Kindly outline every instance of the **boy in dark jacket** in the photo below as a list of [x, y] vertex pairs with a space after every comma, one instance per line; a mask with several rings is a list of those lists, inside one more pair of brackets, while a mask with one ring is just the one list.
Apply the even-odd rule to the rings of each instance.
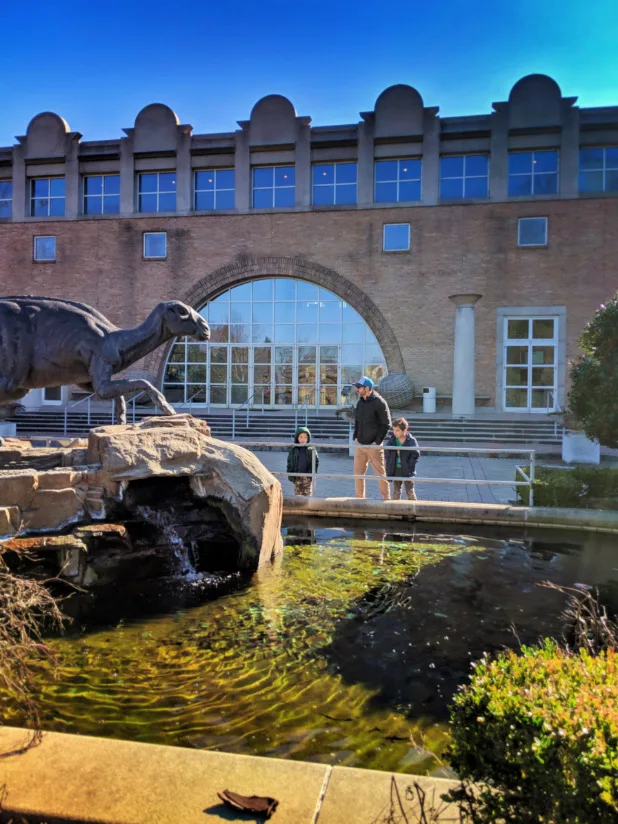
[[287, 469], [289, 480], [293, 483], [296, 496], [312, 496], [312, 477], [294, 475], [294, 473], [311, 473], [313, 468], [317, 473], [319, 462], [319, 457], [316, 449], [309, 445], [311, 438], [310, 430], [305, 427], [299, 427], [295, 435], [295, 445], [291, 447], [288, 454]]
[[394, 481], [393, 500], [400, 500], [402, 495], [402, 488], [405, 483], [407, 498], [411, 500], [416, 500], [413, 478], [415, 474], [416, 464], [420, 456], [417, 440], [408, 432], [408, 421], [403, 418], [395, 418], [393, 422], [393, 433], [384, 446], [394, 447], [398, 446], [405, 447], [415, 447], [409, 451], [390, 449], [386, 450], [386, 474], [390, 477], [402, 477], [401, 481]]

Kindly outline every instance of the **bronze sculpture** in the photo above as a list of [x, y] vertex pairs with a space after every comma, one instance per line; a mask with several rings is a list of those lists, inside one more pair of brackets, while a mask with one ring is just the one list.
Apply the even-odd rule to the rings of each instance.
[[210, 340], [210, 330], [205, 320], [193, 309], [178, 301], [160, 302], [141, 325], [131, 329], [119, 329], [100, 313], [88, 305], [68, 300], [30, 296], [0, 297], [0, 405], [23, 398], [32, 388], [48, 388], [74, 384], [104, 400], [113, 399], [115, 403], [115, 419], [120, 423], [126, 422], [125, 394], [141, 390], [148, 394], [155, 406], [168, 416], [175, 413], [160, 391], [145, 379], [112, 379], [113, 375], [125, 369], [173, 337], [185, 336], [203, 341]]

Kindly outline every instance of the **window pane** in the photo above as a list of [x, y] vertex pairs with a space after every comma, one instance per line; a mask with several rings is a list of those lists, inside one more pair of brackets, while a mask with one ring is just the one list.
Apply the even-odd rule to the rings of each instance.
[[198, 210], [213, 210], [215, 207], [215, 196], [214, 191], [202, 191], [200, 192], [196, 192], [195, 199], [195, 208]]
[[580, 172], [579, 177], [579, 191], [582, 193], [603, 191], [603, 171], [597, 171], [595, 172]]
[[319, 342], [325, 344], [338, 344], [341, 340], [341, 324], [319, 324]]
[[579, 157], [580, 165], [580, 170], [602, 170], [603, 166], [603, 148], [587, 148], [585, 149], [580, 149]]
[[161, 193], [159, 196], [159, 211], [164, 212], [170, 212], [176, 210], [176, 197], [175, 193]]
[[360, 324], [352, 324], [344, 323], [342, 327], [342, 339], [343, 343], [356, 343], [360, 344], [363, 342], [364, 332], [364, 327]]
[[520, 246], [544, 246], [547, 242], [547, 218], [525, 218], [518, 221], [518, 241]]
[[309, 302], [306, 301], [297, 303], [297, 321], [306, 323], [309, 322], [317, 322], [318, 318], [318, 306], [317, 301], [311, 301]]
[[233, 385], [231, 391], [231, 404], [241, 404], [247, 401], [248, 397], [248, 387], [245, 385]]
[[211, 363], [227, 363], [228, 357], [228, 351], [227, 347], [211, 346], [210, 351]]
[[103, 190], [103, 178], [100, 176], [88, 176], [84, 178], [84, 195], [101, 195]]
[[0, 199], [12, 199], [12, 181], [0, 181]]
[[35, 237], [35, 259], [48, 261], [51, 260], [55, 260], [56, 254], [56, 237]]
[[65, 178], [52, 178], [50, 181], [50, 195], [53, 197], [65, 197]]
[[442, 179], [440, 182], [440, 199], [444, 200], [453, 199], [459, 199], [463, 197], [463, 178], [455, 178], [453, 179]]
[[103, 197], [103, 213], [108, 214], [118, 214], [120, 210], [120, 198], [117, 194]]
[[320, 323], [331, 322], [339, 322], [341, 319], [341, 301], [320, 301], [319, 316]]
[[273, 318], [273, 305], [271, 301], [267, 303], [254, 303], [252, 307], [252, 319], [253, 323], [265, 323], [272, 324]]
[[275, 395], [275, 405], [291, 405], [293, 401], [292, 400], [292, 389], [284, 387], [276, 386]]
[[233, 209], [235, 206], [235, 193], [233, 189], [228, 191], [217, 191], [216, 196], [216, 200], [215, 205], [217, 209]]
[[532, 175], [518, 175], [514, 176], [510, 176], [508, 182], [508, 196], [524, 196], [532, 194]]
[[308, 301], [317, 300], [318, 296], [318, 287], [312, 284], [306, 282], [300, 281], [298, 283], [298, 300], [306, 300]]
[[180, 383], [185, 381], [185, 369], [184, 365], [169, 364], [167, 368], [165, 378], [166, 382], [173, 383]]
[[420, 159], [399, 160], [399, 172], [400, 180], [420, 180], [421, 176], [422, 163]]
[[259, 363], [270, 364], [271, 360], [271, 347], [256, 347], [254, 350], [254, 363]]
[[365, 344], [365, 359], [367, 363], [383, 363], [384, 359], [379, 345], [371, 344]]
[[390, 183], [378, 182], [375, 187], [375, 202], [382, 203], [392, 203], [397, 202], [397, 183], [395, 182]]
[[251, 323], [251, 303], [231, 302], [231, 304], [231, 322], [235, 324], [244, 323]]
[[297, 329], [297, 343], [312, 343], [314, 344], [318, 342], [318, 329], [317, 324], [298, 324]]
[[145, 195], [140, 195], [139, 200], [139, 211], [143, 213], [156, 212], [157, 210], [157, 198], [156, 194], [147, 194]]
[[532, 408], [536, 408], [553, 409], [555, 404], [552, 391], [549, 389], [538, 390], [540, 389], [533, 389], [531, 392], [531, 404]]
[[159, 176], [159, 192], [165, 192], [169, 193], [171, 192], [176, 193], [176, 173], [160, 173]]
[[605, 188], [606, 191], [618, 191], [618, 170], [609, 170], [611, 171], [606, 171]]
[[144, 253], [146, 257], [166, 257], [166, 233], [147, 233], [144, 237]]
[[507, 335], [509, 339], [527, 339], [529, 334], [529, 321], [526, 319], [509, 319], [507, 326]]
[[[341, 362], [345, 364], [354, 364], [358, 362], [361, 355], [362, 351], [358, 345], [344, 344], [341, 348]], [[360, 372], [354, 380], [357, 380], [361, 376], [362, 372]]]
[[334, 173], [334, 164], [320, 165], [313, 165], [313, 184], [333, 184], [335, 180]]
[[187, 361], [193, 363], [205, 363], [207, 358], [207, 347], [203, 344], [187, 344]]
[[208, 321], [211, 323], [223, 323], [227, 324], [229, 321], [229, 304], [225, 303], [217, 304], [219, 303], [211, 303], [208, 307]]
[[253, 196], [253, 208], [272, 208], [274, 200], [273, 189], [254, 189]]
[[528, 346], [507, 346], [507, 351], [506, 360], [507, 364], [527, 364], [529, 351]]
[[508, 158], [508, 171], [509, 175], [514, 174], [528, 174], [532, 173], [533, 164], [532, 163], [532, 152], [510, 152]]
[[554, 387], [554, 382], [555, 370], [551, 367], [532, 368], [532, 386]]
[[211, 342], [227, 342], [229, 339], [229, 326], [226, 324], [215, 324], [211, 326]]
[[410, 244], [410, 228], [409, 224], [391, 224], [384, 226], [383, 247], [385, 251], [408, 251]]
[[255, 168], [253, 171], [253, 188], [272, 187], [274, 182], [274, 170], [271, 166], [267, 168]]
[[552, 174], [539, 174], [534, 176], [534, 194], [555, 194], [557, 191], [557, 185], [558, 179], [556, 174], [550, 173]]
[[462, 177], [463, 175], [464, 160], [463, 156], [455, 156], [451, 157], [440, 157], [440, 175], [442, 178], [447, 177]]
[[12, 200], [2, 200], [0, 203], [0, 218], [10, 218], [12, 215]]
[[336, 185], [335, 199], [336, 205], [351, 205], [356, 203], [357, 199], [357, 189], [356, 185]]
[[315, 346], [300, 346], [298, 349], [298, 362], [301, 364], [316, 364], [316, 356], [317, 350]]
[[285, 167], [276, 167], [274, 170], [274, 180], [275, 186], [286, 187], [295, 186], [295, 166], [287, 166]]
[[285, 188], [275, 189], [274, 198], [274, 204], [276, 208], [290, 207], [294, 206], [295, 200], [295, 187]]
[[157, 190], [157, 174], [140, 174], [139, 179], [139, 189], [140, 193], [155, 193]]
[[210, 171], [197, 171], [195, 174], [195, 190], [214, 190], [214, 172]]
[[173, 346], [169, 360], [170, 362], [175, 363], [184, 363], [186, 354], [185, 344], [177, 344]]
[[336, 164], [335, 175], [336, 175], [335, 180], [336, 184], [349, 183], [357, 183], [357, 163], [340, 163]]
[[399, 185], [399, 202], [412, 201], [419, 201], [421, 198], [421, 183], [419, 179], [418, 181], [408, 182], [401, 182]]
[[465, 172], [466, 176], [488, 176], [488, 159], [487, 155], [467, 155], [465, 159]]
[[534, 162], [533, 162], [535, 174], [541, 172], [557, 172], [557, 151], [538, 151], [534, 153]]
[[605, 150], [605, 163], [606, 169], [618, 169], [618, 147], [607, 147]]
[[280, 324], [275, 326], [275, 343], [290, 343], [294, 342], [295, 336], [295, 327], [291, 324]]
[[253, 299], [255, 301], [268, 301], [273, 299], [273, 281], [269, 279], [265, 279], [254, 281], [252, 285]]
[[344, 302], [342, 304], [342, 317], [345, 322], [354, 323], [363, 323], [363, 320], [359, 314], [348, 303]]
[[398, 162], [394, 160], [392, 161], [376, 161], [375, 166], [375, 178], [376, 182], [383, 181], [397, 181], [398, 167]]
[[251, 339], [251, 335], [252, 329], [250, 325], [246, 324], [240, 324], [232, 322], [230, 325], [230, 341], [237, 343], [249, 343]]
[[532, 352], [532, 364], [545, 364], [549, 365], [554, 364], [555, 352], [555, 348], [552, 346], [534, 346]]
[[334, 205], [335, 199], [335, 187], [334, 186], [314, 186], [313, 191], [313, 205], [319, 206], [324, 205]]
[[275, 323], [289, 323], [295, 321], [295, 304], [290, 302], [279, 302], [274, 304], [274, 317]]
[[227, 170], [216, 170], [216, 185], [217, 189], [226, 189], [233, 190], [235, 187], [235, 172], [232, 168]]
[[321, 364], [336, 364], [338, 355], [338, 347], [334, 346], [320, 346], [320, 360]]
[[284, 278], [275, 280], [275, 296], [276, 300], [294, 300], [296, 296], [296, 282], [291, 279]]
[[227, 383], [227, 365], [211, 365], [210, 370], [210, 383]]
[[255, 403], [258, 404], [271, 405], [271, 389], [268, 387], [259, 387], [255, 393]]
[[320, 366], [320, 384], [337, 384], [337, 379], [338, 367], [335, 365]]
[[328, 405], [337, 406], [337, 388], [332, 386], [320, 387], [320, 405]]
[[535, 339], [553, 339], [554, 335], [554, 319], [533, 319], [533, 328], [532, 337]]
[[212, 404], [218, 405], [227, 404], [227, 386], [211, 386], [210, 391], [210, 400]]
[[32, 196], [38, 198], [45, 198], [49, 196], [49, 179], [34, 179], [32, 182]]
[[187, 379], [189, 382], [198, 384], [206, 382], [206, 365], [192, 365], [187, 367]]
[[103, 178], [103, 188], [104, 194], [109, 195], [120, 195], [120, 179], [119, 175], [108, 175]]
[[272, 343], [274, 340], [274, 332], [272, 324], [254, 324], [252, 327], [252, 339], [254, 343]]
[[58, 198], [51, 198], [49, 202], [50, 204], [50, 209], [49, 214], [53, 216], [61, 216], [65, 214], [65, 200], [62, 196]]
[[354, 364], [341, 367], [342, 382], [346, 384], [352, 384], [357, 381], [359, 377], [363, 374], [362, 364]]
[[528, 393], [527, 389], [506, 389], [506, 406], [510, 408], [523, 408], [527, 407], [527, 399]]
[[275, 347], [275, 363], [280, 364], [291, 364], [293, 361], [293, 347], [281, 347], [277, 346], [279, 347]]
[[464, 196], [467, 198], [486, 198], [488, 194], [488, 177], [477, 177], [475, 178], [466, 178], [464, 185]]
[[528, 380], [528, 368], [511, 367], [507, 367], [506, 372], [506, 386], [527, 386]]
[[232, 383], [244, 384], [248, 383], [248, 365], [242, 365], [236, 364], [231, 367], [231, 379]]
[[243, 302], [251, 300], [251, 283], [245, 283], [230, 289], [230, 300], [233, 302]]
[[103, 197], [91, 197], [93, 196], [85, 198], [84, 204], [84, 214], [88, 215], [97, 214], [101, 214], [103, 206]]
[[279, 365], [275, 367], [275, 382], [278, 384], [292, 384], [292, 365]]
[[254, 384], [269, 384], [271, 380], [271, 365], [254, 365], [253, 376]]

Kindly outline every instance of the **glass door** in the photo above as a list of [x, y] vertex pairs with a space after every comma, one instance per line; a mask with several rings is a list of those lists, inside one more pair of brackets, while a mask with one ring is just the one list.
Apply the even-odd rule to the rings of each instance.
[[547, 413], [557, 409], [557, 320], [553, 318], [505, 318], [504, 384], [504, 410], [516, 412]]
[[294, 384], [295, 358], [295, 347], [291, 345], [273, 346], [274, 354], [273, 394], [274, 406], [277, 408], [288, 408], [293, 406], [296, 401], [296, 388]]

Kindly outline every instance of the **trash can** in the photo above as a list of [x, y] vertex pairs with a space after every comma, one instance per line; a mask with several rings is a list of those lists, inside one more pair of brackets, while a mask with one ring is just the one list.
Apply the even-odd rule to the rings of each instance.
[[423, 413], [436, 413], [436, 387], [423, 387]]

